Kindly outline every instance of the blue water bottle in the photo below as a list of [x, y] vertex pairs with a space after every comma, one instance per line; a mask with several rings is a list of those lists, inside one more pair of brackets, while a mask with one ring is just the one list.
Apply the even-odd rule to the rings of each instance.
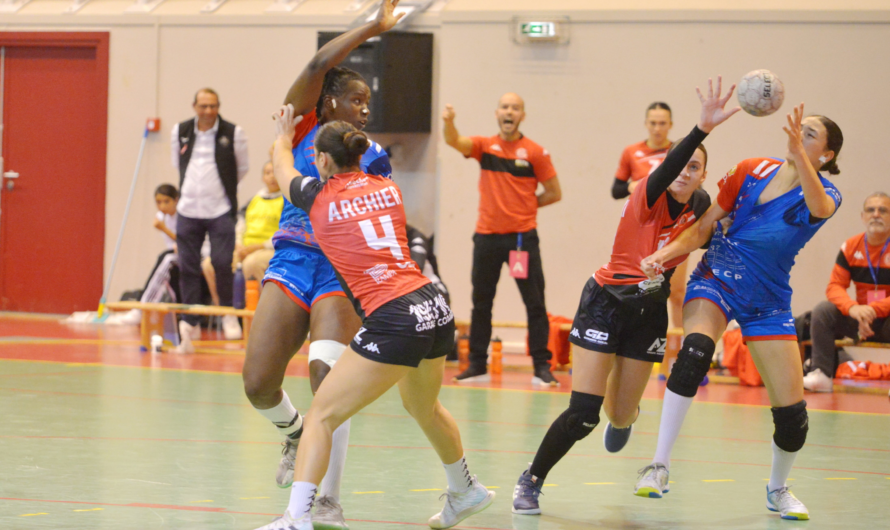
[[237, 309], [245, 309], [245, 278], [242, 269], [242, 264], [237, 264], [234, 276], [233, 295], [233, 307]]

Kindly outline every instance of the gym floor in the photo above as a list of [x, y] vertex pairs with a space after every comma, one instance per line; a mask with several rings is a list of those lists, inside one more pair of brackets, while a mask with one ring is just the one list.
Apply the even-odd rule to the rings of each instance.
[[[276, 488], [273, 475], [280, 455], [278, 433], [246, 402], [240, 382], [241, 352], [212, 341], [202, 343], [212, 352], [183, 356], [140, 354], [137, 327], [67, 326], [55, 318], [0, 313], [0, 529], [255, 529], [281, 514], [287, 503], [289, 491]], [[808, 394], [810, 425], [808, 443], [799, 456], [789, 484], [811, 511], [811, 522], [783, 521], [765, 508], [765, 486], [769, 471], [772, 422], [764, 389], [712, 383], [700, 391], [674, 452], [671, 492], [662, 499], [643, 499], [632, 495], [638, 469], [648, 464], [654, 451], [664, 384], [653, 378], [641, 405], [642, 411], [629, 445], [618, 455], [607, 454], [601, 443], [602, 424], [590, 438], [578, 443], [548, 478], [541, 499], [543, 516], [513, 516], [510, 511], [513, 484], [532, 457], [551, 421], [567, 406], [570, 377], [560, 374], [561, 388], [533, 391], [529, 373], [511, 372], [491, 383], [470, 387], [444, 386], [440, 399], [458, 421], [471, 471], [499, 494], [492, 507], [456, 528], [533, 530], [681, 528], [885, 528], [890, 511], [890, 404], [885, 393]], [[433, 450], [402, 407], [397, 394], [392, 391], [354, 418], [341, 500], [351, 528], [373, 530], [426, 527], [426, 520], [440, 509], [445, 477]], [[311, 400], [303, 355], [296, 356], [284, 384], [295, 405], [305, 412]]]

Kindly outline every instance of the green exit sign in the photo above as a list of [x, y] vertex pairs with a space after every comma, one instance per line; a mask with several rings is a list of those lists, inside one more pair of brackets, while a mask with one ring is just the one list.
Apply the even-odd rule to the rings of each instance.
[[530, 38], [552, 38], [556, 37], [556, 25], [552, 22], [529, 22], [520, 24], [520, 32], [521, 34]]

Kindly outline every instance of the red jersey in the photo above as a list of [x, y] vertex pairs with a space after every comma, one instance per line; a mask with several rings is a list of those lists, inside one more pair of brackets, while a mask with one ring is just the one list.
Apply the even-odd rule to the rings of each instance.
[[538, 184], [556, 177], [556, 172], [551, 162], [549, 153], [539, 145], [523, 136], [518, 140], [509, 143], [496, 135], [492, 137], [471, 137], [473, 148], [469, 157], [480, 161], [481, 173], [479, 184], [480, 200], [476, 232], [482, 234], [502, 234], [526, 232], [536, 228], [536, 214], [538, 206], [536, 192]]
[[[669, 210], [669, 195], [666, 191], [657, 199], [651, 208], [648, 207], [647, 192], [647, 181], [650, 177], [644, 177], [626, 202], [617, 231], [610, 260], [607, 264], [595, 272], [594, 279], [602, 286], [627, 286], [626, 292], [630, 295], [637, 294], [642, 295], [661, 289], [667, 294], [669, 287], [669, 281], [648, 280], [640, 268], [640, 261], [675, 239], [687, 228], [703, 215], [710, 205], [710, 197], [702, 190], [696, 190], [676, 218], [672, 219]], [[685, 260], [688, 255], [683, 255], [665, 263], [665, 270], [672, 269]]]
[[[885, 249], [884, 245], [874, 246], [868, 244], [864, 233], [852, 237], [843, 244], [837, 258], [826, 293], [828, 298], [844, 315], [848, 315], [851, 307], [855, 305], [869, 305], [874, 309], [878, 319], [890, 316], [890, 248]], [[868, 302], [868, 291], [883, 291], [884, 298]], [[851, 279], [856, 287], [856, 301], [852, 299], [847, 292]], [[871, 275], [873, 270], [876, 278]], [[871, 263], [870, 269], [868, 257]]]
[[291, 199], [294, 205], [308, 213], [320, 247], [336, 270], [347, 291], [359, 304], [364, 316], [368, 316], [385, 303], [423, 287], [430, 282], [422, 273], [411, 258], [406, 235], [406, 219], [400, 190], [395, 183], [384, 177], [357, 172], [334, 175], [324, 183], [312, 177], [298, 177], [291, 182]]
[[648, 146], [646, 140], [638, 143], [627, 146], [622, 153], [615, 176], [616, 179], [624, 181], [637, 181], [651, 174], [663, 161], [672, 144], [670, 142], [666, 147], [659, 149], [653, 149]]

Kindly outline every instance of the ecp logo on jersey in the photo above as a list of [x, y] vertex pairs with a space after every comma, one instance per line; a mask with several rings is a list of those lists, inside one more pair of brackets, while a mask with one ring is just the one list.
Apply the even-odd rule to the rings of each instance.
[[584, 339], [590, 342], [601, 345], [606, 345], [609, 337], [609, 333], [591, 329], [586, 329]]
[[361, 176], [363, 177], [356, 178], [348, 182], [345, 189], [353, 189], [363, 187], [367, 185], [370, 179], [366, 176]]

